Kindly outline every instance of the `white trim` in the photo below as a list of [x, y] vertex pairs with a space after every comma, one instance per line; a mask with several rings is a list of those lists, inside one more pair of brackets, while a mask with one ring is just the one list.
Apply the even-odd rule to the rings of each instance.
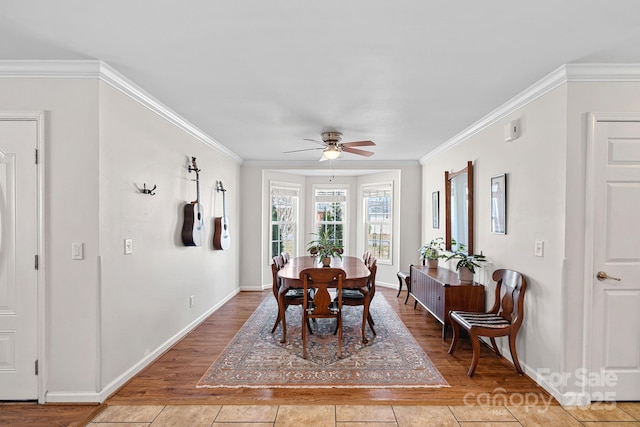
[[100, 394], [95, 392], [47, 392], [46, 395], [46, 402], [49, 403], [97, 403], [101, 402], [100, 399]]
[[35, 148], [38, 152], [38, 162], [36, 166], [37, 232], [38, 269], [36, 273], [37, 287], [37, 335], [38, 383], [38, 403], [44, 404], [47, 387], [46, 342], [46, 287], [45, 229], [45, 148], [44, 142], [45, 128], [45, 111], [0, 111], [0, 120], [17, 121], [36, 121], [37, 127], [37, 132]]
[[560, 86], [569, 82], [621, 81], [619, 82], [640, 81], [640, 64], [567, 64], [558, 68], [473, 124], [424, 156], [419, 160], [422, 165], [436, 156], [456, 146], [476, 134], [516, 112], [521, 108]]
[[[585, 203], [584, 207], [585, 227], [585, 233], [583, 281], [584, 285], [583, 306], [583, 331], [582, 366], [591, 370], [592, 339], [593, 309], [593, 283], [594, 259], [593, 259], [595, 240], [594, 232], [596, 227], [595, 222], [596, 199], [595, 194], [596, 183], [594, 178], [595, 170], [595, 149], [597, 128], [598, 122], [622, 122], [629, 121], [640, 122], [640, 113], [588, 113], [587, 122], [587, 134], [585, 168]], [[583, 388], [582, 393], [590, 402], [591, 391], [587, 383]]]
[[[172, 347], [186, 335], [198, 326], [212, 314], [220, 308], [241, 291], [237, 288], [217, 304], [208, 310], [176, 334], [143, 358], [108, 384], [96, 395], [98, 399], [92, 401], [102, 403], [111, 395], [136, 375], [151, 364], [156, 359]], [[63, 393], [56, 393], [55, 398], [70, 397], [75, 397], [75, 395], [67, 395]], [[89, 401], [57, 400], [55, 402], [65, 402], [69, 403], [80, 402], [87, 402]], [[53, 400], [48, 400], [48, 402], [53, 402]]]
[[97, 79], [111, 86], [165, 119], [211, 148], [241, 164], [243, 160], [236, 154], [192, 124], [111, 67], [105, 62], [96, 60], [42, 61], [27, 60], [23, 61], [8, 61], [0, 60], [0, 78], [40, 78], [63, 79]]
[[[395, 161], [373, 160], [369, 159], [365, 161], [356, 161], [342, 160], [333, 164], [331, 169], [325, 162], [321, 163], [317, 161], [272, 160], [266, 160], [262, 161], [256, 160], [249, 160], [243, 161], [243, 166], [260, 168], [296, 174], [297, 169], [303, 175], [316, 175], [315, 170], [326, 171], [326, 176], [336, 172], [337, 176], [343, 170], [363, 173], [377, 173], [388, 169], [393, 170], [405, 167], [416, 167], [421, 165], [417, 160], [399, 161]], [[315, 171], [310, 174], [310, 170]], [[354, 176], [359, 173], [353, 173]]]

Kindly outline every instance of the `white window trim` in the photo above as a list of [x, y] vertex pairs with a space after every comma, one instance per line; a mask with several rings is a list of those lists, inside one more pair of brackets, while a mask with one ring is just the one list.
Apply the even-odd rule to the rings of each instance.
[[345, 207], [343, 215], [343, 247], [345, 253], [349, 253], [350, 241], [349, 243], [350, 228], [350, 224], [349, 222], [351, 206], [350, 199], [351, 186], [347, 184], [313, 184], [312, 189], [311, 204], [312, 208], [313, 218], [311, 226], [314, 234], [315, 232], [316, 234], [318, 227], [317, 219], [315, 215], [316, 201], [316, 190], [328, 190], [332, 189], [339, 190], [344, 190], [346, 193]]
[[300, 245], [300, 235], [301, 229], [300, 218], [300, 214], [302, 199], [301, 194], [302, 192], [300, 184], [287, 182], [270, 181], [269, 192], [269, 213], [268, 244], [268, 252], [272, 257], [278, 254], [271, 254], [273, 239], [272, 233], [273, 225], [272, 213], [273, 201], [273, 192], [274, 188], [281, 188], [285, 190], [289, 190], [297, 193], [297, 198], [298, 198], [295, 215], [295, 237], [294, 239], [295, 253], [289, 254], [293, 257], [297, 257], [301, 250]]
[[360, 187], [360, 202], [362, 206], [362, 228], [363, 232], [361, 237], [364, 247], [367, 248], [367, 234], [366, 230], [367, 218], [367, 210], [364, 203], [366, 189], [373, 187], [389, 186], [391, 196], [389, 226], [391, 234], [389, 244], [389, 259], [377, 259], [378, 264], [393, 265], [394, 247], [395, 233], [396, 231], [394, 227], [395, 202], [394, 181], [386, 181], [362, 184]]

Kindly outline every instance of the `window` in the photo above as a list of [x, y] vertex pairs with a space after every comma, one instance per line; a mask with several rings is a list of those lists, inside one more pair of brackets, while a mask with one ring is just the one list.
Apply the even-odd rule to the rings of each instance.
[[347, 189], [333, 188], [315, 188], [315, 233], [322, 234], [327, 231], [330, 239], [336, 243], [344, 247], [346, 246], [345, 238], [346, 234]]
[[365, 241], [365, 250], [368, 251], [380, 261], [391, 261], [392, 229], [392, 208], [393, 204], [391, 183], [383, 183], [363, 186], [363, 202]]
[[271, 257], [276, 256], [285, 251], [296, 257], [297, 251], [298, 221], [299, 189], [296, 187], [277, 184], [272, 184], [271, 189]]

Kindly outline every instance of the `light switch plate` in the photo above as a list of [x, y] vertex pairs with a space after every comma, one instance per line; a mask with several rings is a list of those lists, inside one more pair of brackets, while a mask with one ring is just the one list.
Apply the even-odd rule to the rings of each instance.
[[128, 238], [124, 240], [124, 251], [125, 255], [128, 255], [133, 253], [133, 240], [130, 238]]
[[535, 256], [538, 257], [543, 257], [544, 255], [544, 241], [536, 240], [535, 243]]
[[74, 260], [82, 260], [84, 259], [83, 248], [83, 243], [72, 243], [72, 254], [71, 259]]

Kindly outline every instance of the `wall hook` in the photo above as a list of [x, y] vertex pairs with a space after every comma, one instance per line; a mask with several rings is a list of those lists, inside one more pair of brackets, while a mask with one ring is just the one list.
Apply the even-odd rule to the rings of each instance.
[[146, 184], [147, 183], [143, 184], [143, 189], [142, 189], [139, 191], [143, 194], [155, 195], [156, 193], [153, 191], [158, 187], [155, 185], [154, 184], [153, 188], [149, 189], [146, 188]]

